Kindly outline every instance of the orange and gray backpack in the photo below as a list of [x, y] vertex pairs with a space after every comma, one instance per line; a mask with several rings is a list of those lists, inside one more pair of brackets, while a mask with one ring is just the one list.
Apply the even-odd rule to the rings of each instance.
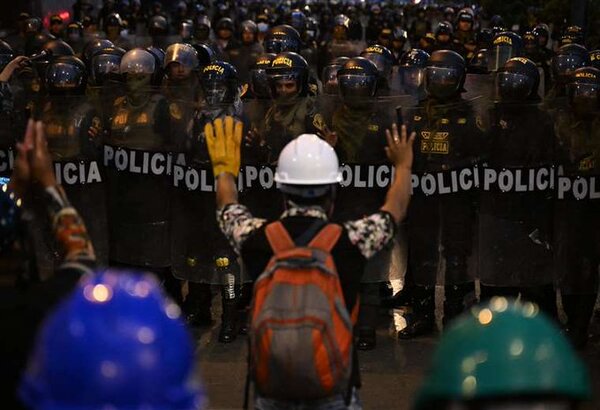
[[250, 321], [250, 337], [249, 366], [250, 376], [261, 396], [270, 398], [286, 400], [309, 400], [323, 398], [348, 391], [350, 377], [353, 343], [353, 325], [358, 306], [353, 311], [352, 318], [346, 307], [340, 282], [331, 252], [342, 232], [340, 225], [326, 224], [306, 246], [297, 246], [281, 222], [270, 223], [266, 228], [266, 235], [274, 255], [255, 284]]

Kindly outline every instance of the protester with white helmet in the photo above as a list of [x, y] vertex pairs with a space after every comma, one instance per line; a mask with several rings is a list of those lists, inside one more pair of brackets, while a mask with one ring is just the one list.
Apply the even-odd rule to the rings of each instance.
[[[285, 209], [279, 220], [295, 246], [311, 246], [312, 240], [329, 226], [328, 221], [333, 210], [337, 185], [341, 179], [337, 155], [331, 146], [314, 134], [302, 134], [286, 145], [279, 156], [275, 179], [278, 188], [283, 194]], [[388, 146], [386, 150], [389, 160], [395, 167], [395, 177], [380, 211], [358, 220], [346, 221], [340, 228], [341, 233], [330, 252], [337, 270], [346, 308], [352, 313], [356, 304], [361, 277], [352, 273], [364, 271], [354, 267], [365, 264], [368, 259], [392, 241], [397, 225], [404, 217], [410, 198], [410, 179], [413, 156], [412, 151], [414, 132], [409, 138], [404, 125], [400, 131], [395, 125], [387, 133]], [[274, 254], [266, 220], [253, 217], [248, 208], [238, 203], [236, 181], [240, 165], [239, 151], [243, 125], [229, 116], [207, 125], [205, 132], [217, 185], [217, 217], [222, 230], [239, 253], [250, 276], [259, 278]], [[255, 402], [256, 409], [270, 409], [289, 408], [293, 405], [300, 405], [309, 408], [342, 408], [361, 409], [355, 389], [359, 384], [357, 356], [354, 350], [348, 385], [345, 390], [319, 400], [294, 399], [290, 400], [282, 399], [287, 392], [277, 392], [276, 397], [267, 396], [258, 387]]]

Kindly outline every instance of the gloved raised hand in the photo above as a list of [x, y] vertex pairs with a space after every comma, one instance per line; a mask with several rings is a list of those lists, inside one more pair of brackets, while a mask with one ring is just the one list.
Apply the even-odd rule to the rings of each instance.
[[235, 119], [231, 116], [226, 116], [215, 119], [212, 123], [210, 122], [205, 125], [204, 130], [207, 145], [212, 164], [214, 176], [216, 177], [225, 172], [230, 173], [237, 178], [240, 168], [240, 148], [243, 130], [243, 123]]

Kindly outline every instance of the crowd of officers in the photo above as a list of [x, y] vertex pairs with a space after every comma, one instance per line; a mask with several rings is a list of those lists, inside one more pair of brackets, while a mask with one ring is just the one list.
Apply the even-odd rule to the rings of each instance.
[[[98, 12], [82, 0], [75, 3], [72, 22], [53, 15], [45, 28], [41, 19], [22, 13], [14, 30], [0, 44], [0, 144], [3, 176], [10, 177], [10, 154], [30, 115], [45, 122], [49, 150], [64, 181], [69, 174], [76, 182], [64, 185], [68, 196], [85, 220], [100, 264], [153, 271], [183, 308], [191, 325], [210, 325], [214, 285], [220, 285], [223, 309], [220, 342], [231, 342], [242, 332], [253, 286], [244, 279], [244, 268], [216, 224], [212, 176], [203, 180], [210, 189], [200, 190], [172, 184], [175, 168], [211, 171], [203, 125], [225, 114], [241, 118], [245, 125], [242, 164], [264, 169], [274, 166], [282, 148], [301, 133], [314, 132], [333, 145], [343, 164], [386, 165], [385, 130], [398, 120], [394, 105], [402, 105], [403, 120], [416, 135], [414, 175], [442, 172], [483, 164], [496, 169], [556, 166], [572, 178], [594, 176], [600, 166], [600, 96], [600, 51], [586, 42], [584, 31], [576, 26], [552, 29], [533, 18], [528, 27], [507, 28], [500, 16], [489, 17], [479, 8], [436, 8], [296, 2], [291, 6], [254, 2], [249, 4], [178, 2], [171, 11], [159, 3], [106, 1]], [[556, 288], [561, 291], [568, 332], [577, 347], [584, 347], [597, 295], [600, 213], [594, 200], [556, 200], [549, 191], [516, 193], [467, 191], [443, 195], [414, 193], [404, 228], [408, 252], [404, 289], [385, 300], [394, 248], [375, 258], [364, 274], [358, 330], [358, 349], [374, 349], [378, 306], [403, 308], [408, 326], [398, 333], [399, 338], [413, 338], [435, 330], [435, 284], [444, 286], [444, 323], [461, 313], [475, 300], [475, 277], [481, 282], [479, 297], [522, 295], [556, 317]], [[25, 238], [29, 252], [26, 276], [50, 277], [56, 256], [43, 222], [28, 220]], [[351, 186], [339, 190], [334, 219], [344, 220], [374, 212], [381, 203], [385, 188]], [[284, 209], [274, 191], [257, 185], [242, 192], [241, 201], [252, 206], [261, 218], [277, 218]]]

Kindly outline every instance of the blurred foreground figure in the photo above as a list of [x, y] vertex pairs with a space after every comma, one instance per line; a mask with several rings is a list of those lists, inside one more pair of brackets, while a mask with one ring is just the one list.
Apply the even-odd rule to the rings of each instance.
[[20, 390], [21, 397], [32, 409], [135, 408], [186, 410], [201, 408], [203, 395], [200, 385], [193, 381], [193, 343], [180, 317], [181, 312], [178, 306], [164, 296], [156, 279], [151, 274], [126, 274], [122, 272], [108, 271], [102, 274], [84, 276], [74, 291], [47, 320], [40, 333]]
[[567, 340], [547, 317], [541, 314], [536, 304], [512, 302], [502, 297], [492, 298], [491, 302], [474, 309], [458, 318], [444, 335], [434, 355], [430, 371], [418, 395], [414, 406], [414, 410], [571, 410], [579, 408], [580, 403], [591, 396], [590, 380], [584, 367]]

